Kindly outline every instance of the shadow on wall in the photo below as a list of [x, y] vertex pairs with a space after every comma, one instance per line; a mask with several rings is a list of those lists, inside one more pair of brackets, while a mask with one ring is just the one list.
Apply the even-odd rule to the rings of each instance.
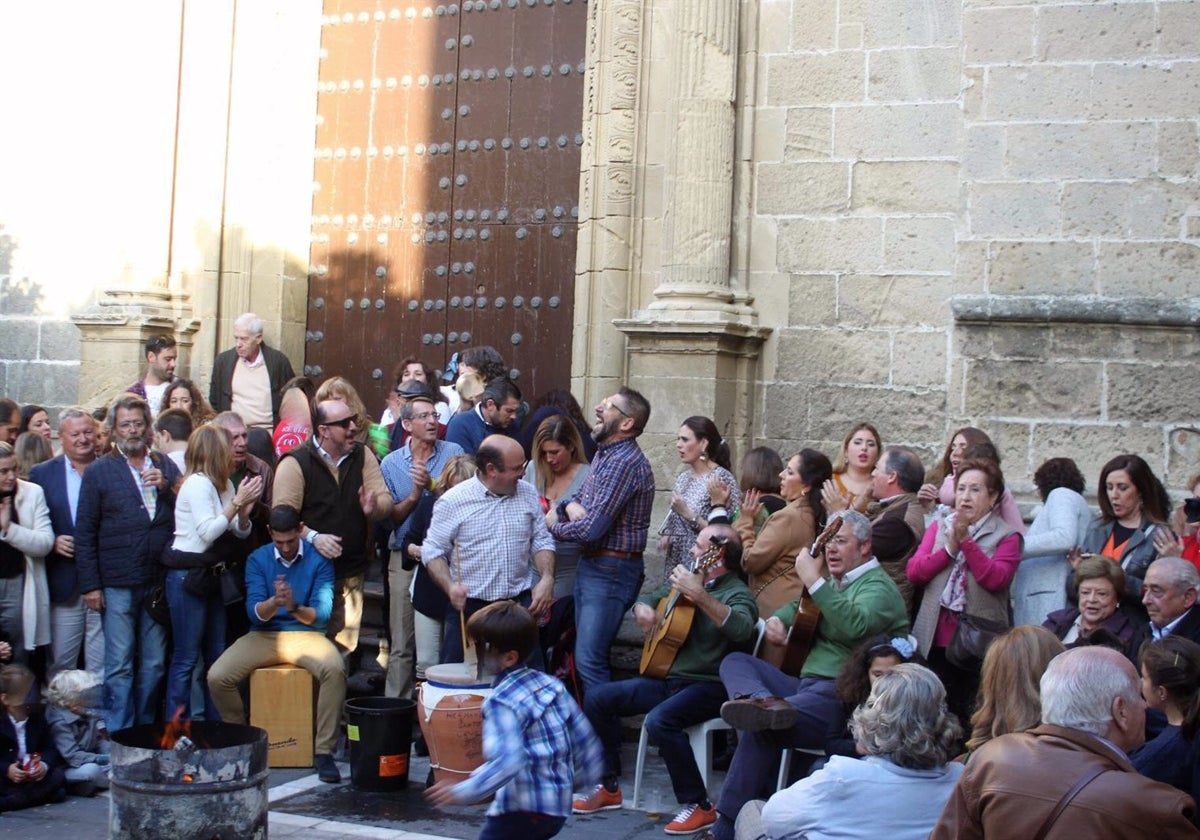
[[13, 278], [12, 273], [13, 255], [19, 246], [11, 234], [5, 233], [3, 225], [0, 225], [0, 317], [15, 315], [31, 315], [35, 313], [42, 299], [41, 286], [28, 278]]

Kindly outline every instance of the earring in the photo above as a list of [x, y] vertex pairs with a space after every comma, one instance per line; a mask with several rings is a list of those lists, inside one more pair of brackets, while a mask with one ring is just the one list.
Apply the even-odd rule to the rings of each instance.
[[706, 462], [709, 460], [708, 459], [707, 455], [702, 453], [699, 457], [700, 462]]

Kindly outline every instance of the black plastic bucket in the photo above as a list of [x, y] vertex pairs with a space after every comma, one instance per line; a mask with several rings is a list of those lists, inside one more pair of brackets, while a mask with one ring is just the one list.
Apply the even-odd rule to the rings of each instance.
[[352, 786], [371, 791], [396, 791], [407, 787], [412, 730], [417, 704], [409, 699], [383, 697], [363, 697], [346, 701], [345, 706]]

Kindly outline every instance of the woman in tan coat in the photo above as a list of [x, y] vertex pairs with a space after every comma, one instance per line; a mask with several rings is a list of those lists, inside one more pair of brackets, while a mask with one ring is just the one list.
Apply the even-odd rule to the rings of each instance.
[[803, 586], [794, 568], [794, 561], [800, 549], [810, 545], [825, 524], [826, 514], [820, 499], [820, 487], [831, 477], [832, 467], [828, 458], [816, 450], [804, 449], [790, 459], [781, 474], [781, 494], [788, 504], [765, 520], [760, 531], [755, 533], [755, 520], [761, 506], [760, 493], [755, 490], [747, 491], [734, 526], [742, 540], [743, 546], [742, 566], [748, 575], [748, 584], [756, 599], [760, 616], [769, 617], [780, 607], [800, 596]]

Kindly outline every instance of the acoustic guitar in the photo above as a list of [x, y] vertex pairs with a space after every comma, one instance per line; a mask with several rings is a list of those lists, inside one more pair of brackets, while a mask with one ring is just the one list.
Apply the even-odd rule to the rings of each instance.
[[[675, 587], [661, 600], [656, 609], [657, 614], [656, 625], [646, 638], [638, 672], [643, 676], [665, 678], [681, 647], [687, 639], [695, 616], [695, 604]], [[717, 563], [728, 540], [713, 538], [713, 545], [691, 564], [690, 572], [705, 572]]]
[[[820, 610], [805, 587], [801, 594], [796, 615], [785, 642], [781, 661], [778, 666], [785, 674], [798, 677], [814, 643], [820, 616]], [[824, 554], [827, 543], [841, 528], [842, 522], [840, 516], [835, 516], [830, 520], [811, 546], [810, 553], [814, 558], [819, 558]]]

